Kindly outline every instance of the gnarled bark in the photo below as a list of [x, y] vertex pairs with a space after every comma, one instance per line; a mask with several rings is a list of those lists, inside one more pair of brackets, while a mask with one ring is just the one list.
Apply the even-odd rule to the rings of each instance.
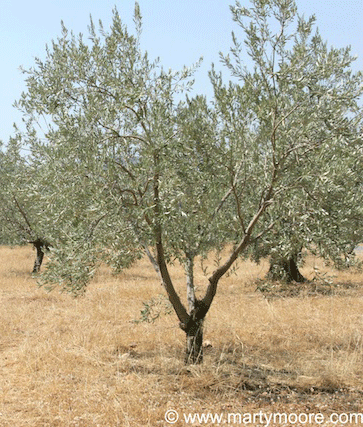
[[200, 321], [193, 322], [190, 328], [186, 332], [186, 347], [185, 364], [199, 364], [203, 362], [203, 320], [198, 320]]
[[201, 301], [195, 300], [194, 307], [189, 316], [189, 318], [186, 324], [180, 323], [180, 327], [186, 334], [186, 343], [185, 364], [199, 364], [203, 362], [203, 323], [207, 312], [206, 308]]

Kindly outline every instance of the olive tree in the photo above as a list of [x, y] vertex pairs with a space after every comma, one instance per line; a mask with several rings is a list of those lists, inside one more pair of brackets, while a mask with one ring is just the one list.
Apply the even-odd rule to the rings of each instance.
[[354, 249], [363, 240], [362, 213], [362, 181], [359, 171], [361, 163], [361, 144], [359, 134], [352, 131], [349, 137], [353, 141], [349, 145], [350, 149], [337, 150], [333, 147], [321, 158], [314, 159], [315, 167], [315, 172], [311, 174], [314, 179], [301, 184], [294, 199], [296, 210], [287, 210], [281, 207], [280, 211], [273, 212], [277, 224], [266, 240], [259, 243], [254, 254], [256, 257], [270, 255], [270, 266], [268, 277], [279, 280], [302, 282], [306, 280], [299, 270], [299, 266], [303, 264], [306, 254], [311, 253], [324, 258], [328, 262], [333, 262], [336, 268], [346, 268], [356, 264]]
[[[362, 146], [362, 113], [359, 103], [362, 93], [362, 73], [352, 73], [351, 65], [354, 60], [349, 47], [340, 49], [329, 48], [315, 27], [315, 16], [305, 19], [297, 15], [295, 1], [256, 1], [249, 10], [237, 2], [231, 8], [234, 21], [241, 27], [247, 37], [243, 45], [233, 33], [233, 45], [228, 55], [221, 54], [221, 59], [238, 82], [225, 87], [218, 73], [211, 73], [216, 95], [217, 106], [224, 125], [224, 133], [237, 152], [244, 156], [247, 171], [242, 180], [242, 191], [235, 198], [236, 208], [244, 199], [244, 204], [254, 202], [254, 212], [267, 195], [272, 204], [264, 216], [271, 229], [250, 248], [255, 259], [270, 255], [271, 273], [298, 281], [305, 280], [298, 269], [298, 262], [303, 246], [341, 263], [342, 257], [362, 238], [361, 216], [362, 186], [357, 164], [361, 162]], [[246, 50], [253, 62], [253, 68], [249, 70], [244, 60]], [[240, 223], [243, 229], [244, 215], [239, 215]], [[247, 133], [252, 133], [252, 142], [245, 137]]]
[[[237, 5], [232, 8], [233, 16], [245, 30], [248, 52], [255, 64], [252, 73], [243, 66], [241, 47], [234, 36], [233, 59], [223, 57], [225, 63], [239, 79], [239, 83], [223, 84], [221, 76], [212, 70], [211, 75], [215, 98], [212, 106], [208, 106], [203, 96], [181, 100], [181, 94], [192, 85], [193, 67], [177, 72], [165, 71], [158, 61], [152, 61], [140, 50], [141, 18], [137, 2], [135, 9], [136, 34], [130, 34], [115, 9], [111, 28], [97, 31], [91, 20], [88, 41], [67, 31], [63, 24], [62, 35], [48, 47], [45, 61], [37, 60], [35, 67], [27, 71], [27, 90], [17, 104], [28, 121], [27, 132], [22, 136], [32, 153], [30, 162], [36, 175], [28, 194], [47, 210], [45, 226], [53, 245], [43, 280], [51, 288], [57, 285], [74, 293], [83, 292], [99, 263], [104, 260], [118, 269], [125, 268], [143, 254], [147, 255], [160, 278], [186, 337], [186, 362], [199, 364], [203, 357], [203, 323], [215, 297], [220, 280], [231, 268], [239, 256], [245, 255], [272, 231], [280, 208], [295, 210], [294, 196], [301, 183], [314, 179], [311, 164], [333, 146], [342, 151], [352, 142], [340, 140], [336, 130], [343, 125], [348, 129], [355, 119], [357, 94], [361, 88], [361, 78], [345, 71], [351, 60], [348, 51], [331, 52], [316, 38], [309, 39], [313, 22], [297, 19], [294, 2], [280, 1], [255, 1], [250, 11]], [[196, 295], [194, 284], [194, 262], [197, 255], [205, 256], [213, 249], [219, 249], [228, 243], [229, 252], [205, 279], [205, 293]], [[187, 304], [176, 290], [169, 266], [176, 258], [184, 265], [186, 274]], [[275, 36], [267, 26], [272, 15], [280, 26]], [[244, 25], [243, 16], [252, 20], [250, 26]], [[338, 67], [331, 76], [331, 67]]]
[[[215, 247], [222, 241], [223, 229], [218, 219], [229, 184], [222, 178], [224, 149], [216, 141], [216, 121], [203, 96], [180, 101], [181, 93], [191, 87], [193, 68], [184, 68], [181, 72], [165, 71], [158, 61], [151, 61], [140, 49], [141, 18], [137, 3], [135, 13], [136, 34], [130, 34], [115, 9], [111, 28], [108, 32], [101, 26], [98, 32], [91, 21], [88, 41], [73, 35], [63, 25], [62, 36], [49, 47], [44, 62], [38, 59], [34, 68], [27, 71], [27, 90], [17, 104], [27, 118], [27, 131], [22, 138], [31, 149], [30, 164], [35, 177], [28, 187], [29, 198], [46, 209], [44, 227], [53, 246], [43, 280], [50, 289], [56, 285], [75, 293], [83, 292], [99, 263], [105, 260], [117, 269], [125, 268], [142, 254], [146, 253], [162, 282], [187, 337], [187, 360], [193, 362], [202, 361], [202, 322], [214, 296], [214, 284], [202, 302], [195, 297], [193, 269], [195, 257]], [[188, 304], [184, 304], [175, 289], [167, 264], [176, 258], [185, 266]]]
[[41, 231], [41, 224], [39, 220], [41, 217], [40, 207], [32, 202], [29, 198], [27, 192], [28, 182], [31, 178], [29, 169], [25, 158], [21, 153], [21, 142], [18, 134], [9, 139], [8, 145], [0, 153], [0, 220], [1, 228], [0, 235], [2, 244], [21, 245], [21, 244], [32, 243], [36, 251], [36, 257], [33, 269], [33, 273], [39, 272], [45, 252], [49, 246]]

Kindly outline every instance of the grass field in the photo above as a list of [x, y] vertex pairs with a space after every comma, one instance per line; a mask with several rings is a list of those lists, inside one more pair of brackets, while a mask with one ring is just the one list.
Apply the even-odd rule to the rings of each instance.
[[[211, 343], [205, 350], [205, 360], [203, 366], [185, 367], [183, 363], [185, 335], [179, 328], [174, 314], [162, 316], [154, 323], [137, 323], [144, 301], [164, 293], [159, 281], [146, 259], [115, 278], [106, 267], [100, 271], [83, 297], [76, 299], [56, 291], [46, 293], [31, 275], [34, 253], [31, 247], [12, 248], [0, 246], [0, 426], [23, 427], [64, 426], [105, 427], [128, 426], [137, 427], [170, 425], [164, 419], [167, 409], [177, 410], [180, 418], [174, 426], [186, 426], [185, 413], [277, 413], [321, 413], [328, 418], [332, 413], [345, 414], [363, 412], [363, 273], [334, 271], [325, 266], [321, 260], [310, 256], [301, 272], [312, 280], [316, 270], [334, 277], [335, 286], [323, 280], [298, 287], [273, 287], [266, 294], [256, 290], [257, 280], [263, 278], [267, 270], [267, 264], [240, 263], [237, 273], [222, 280], [205, 324], [205, 339]], [[176, 265], [171, 271], [178, 288], [184, 294], [184, 281], [182, 269]], [[197, 271], [197, 282], [206, 282], [202, 272]], [[342, 426], [359, 425], [344, 418]], [[195, 422], [188, 425], [218, 425], [211, 421], [203, 424]], [[323, 425], [297, 422], [283, 425]], [[236, 417], [231, 425], [241, 425]]]

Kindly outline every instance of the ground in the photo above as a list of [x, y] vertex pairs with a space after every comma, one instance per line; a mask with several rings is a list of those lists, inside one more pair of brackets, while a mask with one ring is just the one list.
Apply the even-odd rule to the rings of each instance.
[[[257, 265], [248, 261], [240, 262], [236, 272], [221, 281], [216, 297], [205, 323], [205, 360], [202, 366], [187, 367], [183, 365], [185, 336], [179, 327], [174, 314], [163, 314], [153, 323], [139, 322], [144, 303], [154, 298], [163, 303], [163, 290], [157, 277], [146, 259], [141, 259], [135, 266], [116, 277], [105, 267], [101, 269], [83, 297], [75, 298], [55, 291], [48, 293], [37, 285], [37, 278], [31, 274], [35, 254], [31, 247], [12, 248], [0, 247], [2, 263], [0, 267], [0, 427], [81, 426], [85, 427], [219, 425], [268, 425], [261, 417], [284, 413], [290, 415], [289, 421], [277, 418], [275, 425], [338, 425], [350, 426], [363, 424], [363, 420], [348, 417], [363, 412], [363, 273], [356, 271], [338, 272], [325, 265], [322, 260], [309, 256], [302, 272], [310, 280], [309, 284], [285, 286], [262, 281], [268, 269], [268, 261]], [[181, 293], [186, 293], [182, 269], [176, 265], [171, 272]], [[224, 419], [188, 419], [189, 414], [208, 415], [223, 415]], [[201, 293], [206, 280], [201, 268], [195, 275]], [[323, 414], [324, 423], [319, 419], [306, 421], [308, 414]], [[335, 424], [326, 422], [333, 415], [342, 417]], [[177, 411], [179, 418], [174, 424], [176, 413], [167, 410]], [[241, 418], [249, 414], [256, 419]]]

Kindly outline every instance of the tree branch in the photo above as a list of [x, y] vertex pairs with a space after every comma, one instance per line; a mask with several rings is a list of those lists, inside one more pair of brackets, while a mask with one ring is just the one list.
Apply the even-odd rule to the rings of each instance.
[[116, 161], [118, 160], [114, 160], [114, 163], [118, 166], [125, 172], [129, 175], [132, 180], [135, 181], [136, 179], [136, 178], [131, 171], [122, 164], [123, 163]]
[[275, 225], [275, 221], [271, 223], [266, 229], [262, 231], [256, 236], [255, 236], [253, 240], [254, 242], [261, 238], [262, 236], [272, 229]]
[[159, 156], [157, 152], [154, 155], [155, 172], [153, 181], [154, 199], [154, 211], [156, 222], [154, 229], [154, 232], [156, 240], [157, 263], [165, 290], [166, 290], [169, 299], [181, 323], [182, 327], [188, 323], [189, 317], [186, 309], [182, 303], [174, 287], [167, 267], [162, 239], [162, 227], [160, 223], [160, 214], [161, 216], [160, 207], [159, 180]]
[[26, 214], [20, 205], [14, 193], [12, 193], [13, 197], [13, 198], [18, 209], [25, 221], [28, 227], [30, 234], [33, 230], [32, 229], [32, 227], [28, 219]]
[[246, 232], [239, 244], [232, 253], [227, 261], [223, 265], [213, 272], [212, 276], [208, 279], [209, 283], [205, 296], [202, 300], [203, 310], [205, 310], [205, 314], [209, 309], [216, 293], [218, 283], [220, 279], [229, 269], [235, 261], [239, 255], [243, 252], [245, 248], [249, 245], [252, 232], [258, 221], [267, 208], [271, 203], [270, 201], [264, 201], [257, 212], [250, 222], [246, 230]]

